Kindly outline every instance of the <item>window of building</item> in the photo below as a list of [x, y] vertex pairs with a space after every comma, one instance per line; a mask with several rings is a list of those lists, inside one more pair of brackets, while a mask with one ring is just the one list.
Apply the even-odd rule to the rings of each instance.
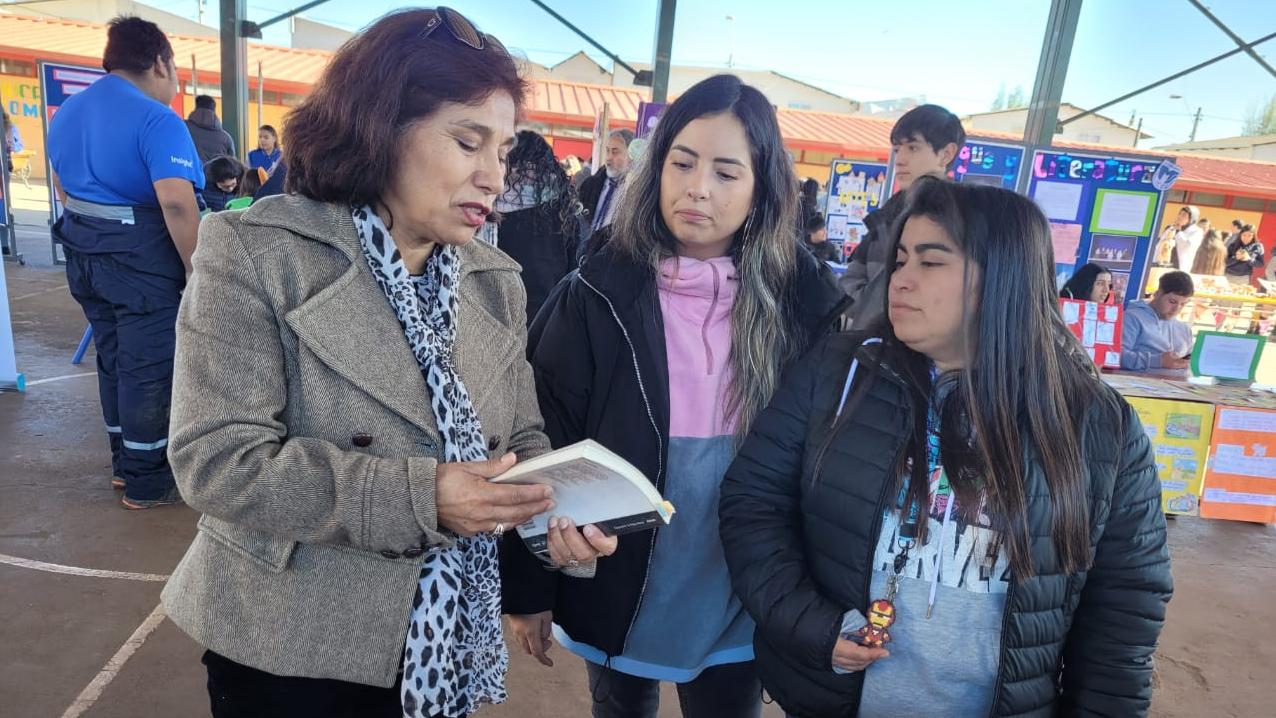
[[13, 75], [28, 77], [36, 77], [36, 69], [35, 64], [19, 60], [0, 58], [0, 74]]
[[1237, 209], [1255, 211], [1263, 211], [1266, 204], [1265, 200], [1260, 198], [1246, 197], [1234, 197], [1233, 200], [1232, 208]]
[[1199, 206], [1224, 206], [1225, 202], [1225, 194], [1217, 193], [1192, 192], [1190, 196], [1190, 203]]
[[826, 165], [831, 164], [833, 160], [837, 159], [838, 153], [813, 151], [809, 150], [804, 150], [801, 154], [801, 162], [811, 164], [819, 164]]
[[1166, 195], [1166, 201], [1173, 202], [1185, 203], [1187, 194], [1185, 190], [1169, 190]]

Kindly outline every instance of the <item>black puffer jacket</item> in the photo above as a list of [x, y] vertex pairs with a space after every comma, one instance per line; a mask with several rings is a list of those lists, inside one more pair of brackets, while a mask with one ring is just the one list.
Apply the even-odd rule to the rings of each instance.
[[[830, 661], [843, 614], [851, 608], [866, 612], [873, 555], [888, 494], [895, 485], [894, 467], [911, 423], [911, 410], [902, 381], [885, 366], [828, 448], [818, 476], [812, 476], [817, 451], [822, 444], [841, 395], [852, 358], [878, 366], [880, 345], [861, 345], [864, 335], [836, 334], [794, 369], [740, 450], [723, 483], [720, 514], [723, 542], [735, 589], [759, 625], [754, 639], [757, 667], [767, 691], [791, 714], [805, 718], [855, 717], [865, 674], [835, 675]], [[1007, 599], [998, 679], [991, 716], [1093, 715], [1126, 718], [1146, 715], [1151, 697], [1152, 658], [1172, 588], [1159, 486], [1148, 439], [1132, 409], [1114, 394], [1120, 414], [1095, 408], [1087, 416], [1081, 437], [1088, 477], [1093, 564], [1088, 573], [1060, 574], [1050, 536], [1051, 505], [1044, 477], [1031, 449], [1027, 454], [1027, 493], [1034, 577], [1012, 583]]]
[[527, 295], [527, 319], [530, 324], [557, 284], [576, 267], [580, 228], [574, 219], [570, 232], [564, 232], [559, 202], [552, 202], [504, 214], [499, 227], [498, 247], [516, 261], [522, 267], [521, 276]]
[[[601, 443], [633, 464], [663, 493], [665, 485], [670, 423], [669, 378], [662, 315], [653, 272], [621, 257], [611, 244], [605, 244], [557, 287], [529, 330], [528, 348], [547, 436], [556, 449], [587, 438]], [[575, 639], [613, 655], [621, 655], [646, 584], [655, 531], [621, 535], [616, 553], [598, 561], [596, 577], [587, 580], [546, 571], [512, 531], [503, 538], [501, 557], [504, 613], [531, 614], [552, 610], [556, 621]], [[795, 306], [799, 335], [804, 347], [811, 346], [828, 331], [841, 308], [842, 297], [827, 266], [815, 261], [808, 253], [794, 245], [798, 261]]]

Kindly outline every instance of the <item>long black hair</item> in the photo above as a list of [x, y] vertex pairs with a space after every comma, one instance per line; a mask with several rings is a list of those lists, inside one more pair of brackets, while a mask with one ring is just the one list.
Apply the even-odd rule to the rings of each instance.
[[547, 141], [539, 134], [530, 130], [521, 130], [516, 135], [517, 143], [507, 156], [507, 168], [505, 180], [505, 192], [517, 196], [527, 191], [537, 208], [555, 213], [565, 236], [573, 237], [578, 234], [577, 216], [582, 212], [576, 189], [567, 173], [559, 163]]
[[1012, 191], [986, 186], [958, 184], [932, 178], [921, 178], [910, 188], [903, 213], [893, 226], [892, 256], [897, 250], [904, 225], [910, 217], [925, 217], [939, 224], [963, 251], [966, 263], [965, 293], [974, 309], [963, 313], [964, 369], [931, 379], [931, 361], [896, 338], [885, 307], [873, 333], [883, 338], [880, 363], [862, 363], [867, 375], [856, 380], [856, 386], [820, 450], [821, 460], [841, 424], [853, 413], [871, 385], [888, 368], [903, 377], [913, 409], [913, 422], [898, 469], [901, 481], [907, 478], [909, 505], [929, 506], [927, 413], [935, 396], [939, 417], [940, 457], [965, 518], [974, 521], [982, 507], [1008, 547], [1011, 570], [1020, 581], [1034, 574], [1025, 480], [1029, 452], [1044, 475], [1051, 499], [1052, 537], [1058, 568], [1066, 573], [1084, 569], [1089, 563], [1089, 519], [1082, 451], [1082, 423], [1089, 410], [1116, 411], [1116, 403], [1102, 386], [1094, 366], [1060, 316], [1054, 282], [1054, 261], [1047, 220], [1034, 203]]
[[1111, 277], [1111, 270], [1095, 263], [1087, 263], [1078, 269], [1066, 283], [1060, 292], [1060, 297], [1089, 301], [1096, 280], [1100, 275], [1107, 274]]

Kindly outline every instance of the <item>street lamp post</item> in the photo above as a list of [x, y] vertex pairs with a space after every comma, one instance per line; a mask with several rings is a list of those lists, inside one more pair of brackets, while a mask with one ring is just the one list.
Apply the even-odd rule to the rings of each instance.
[[[1203, 107], [1198, 106], [1194, 114], [1194, 118], [1192, 128], [1188, 142], [1195, 142], [1198, 129], [1202, 114]], [[1171, 94], [1169, 99], [1178, 99], [1182, 101], [1188, 111], [1190, 112], [1193, 110], [1182, 95], [1175, 94]]]

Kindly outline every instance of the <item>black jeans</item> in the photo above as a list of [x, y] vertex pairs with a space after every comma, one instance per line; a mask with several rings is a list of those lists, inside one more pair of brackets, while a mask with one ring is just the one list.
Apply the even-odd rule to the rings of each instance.
[[399, 681], [390, 689], [336, 680], [279, 676], [240, 664], [211, 651], [205, 651], [202, 661], [207, 668], [212, 718], [403, 718]]
[[[751, 662], [710, 667], [690, 682], [676, 684], [682, 718], [761, 718], [761, 697], [762, 687]], [[592, 718], [655, 718], [659, 707], [660, 681], [632, 676], [586, 661], [590, 688], [593, 694]]]

